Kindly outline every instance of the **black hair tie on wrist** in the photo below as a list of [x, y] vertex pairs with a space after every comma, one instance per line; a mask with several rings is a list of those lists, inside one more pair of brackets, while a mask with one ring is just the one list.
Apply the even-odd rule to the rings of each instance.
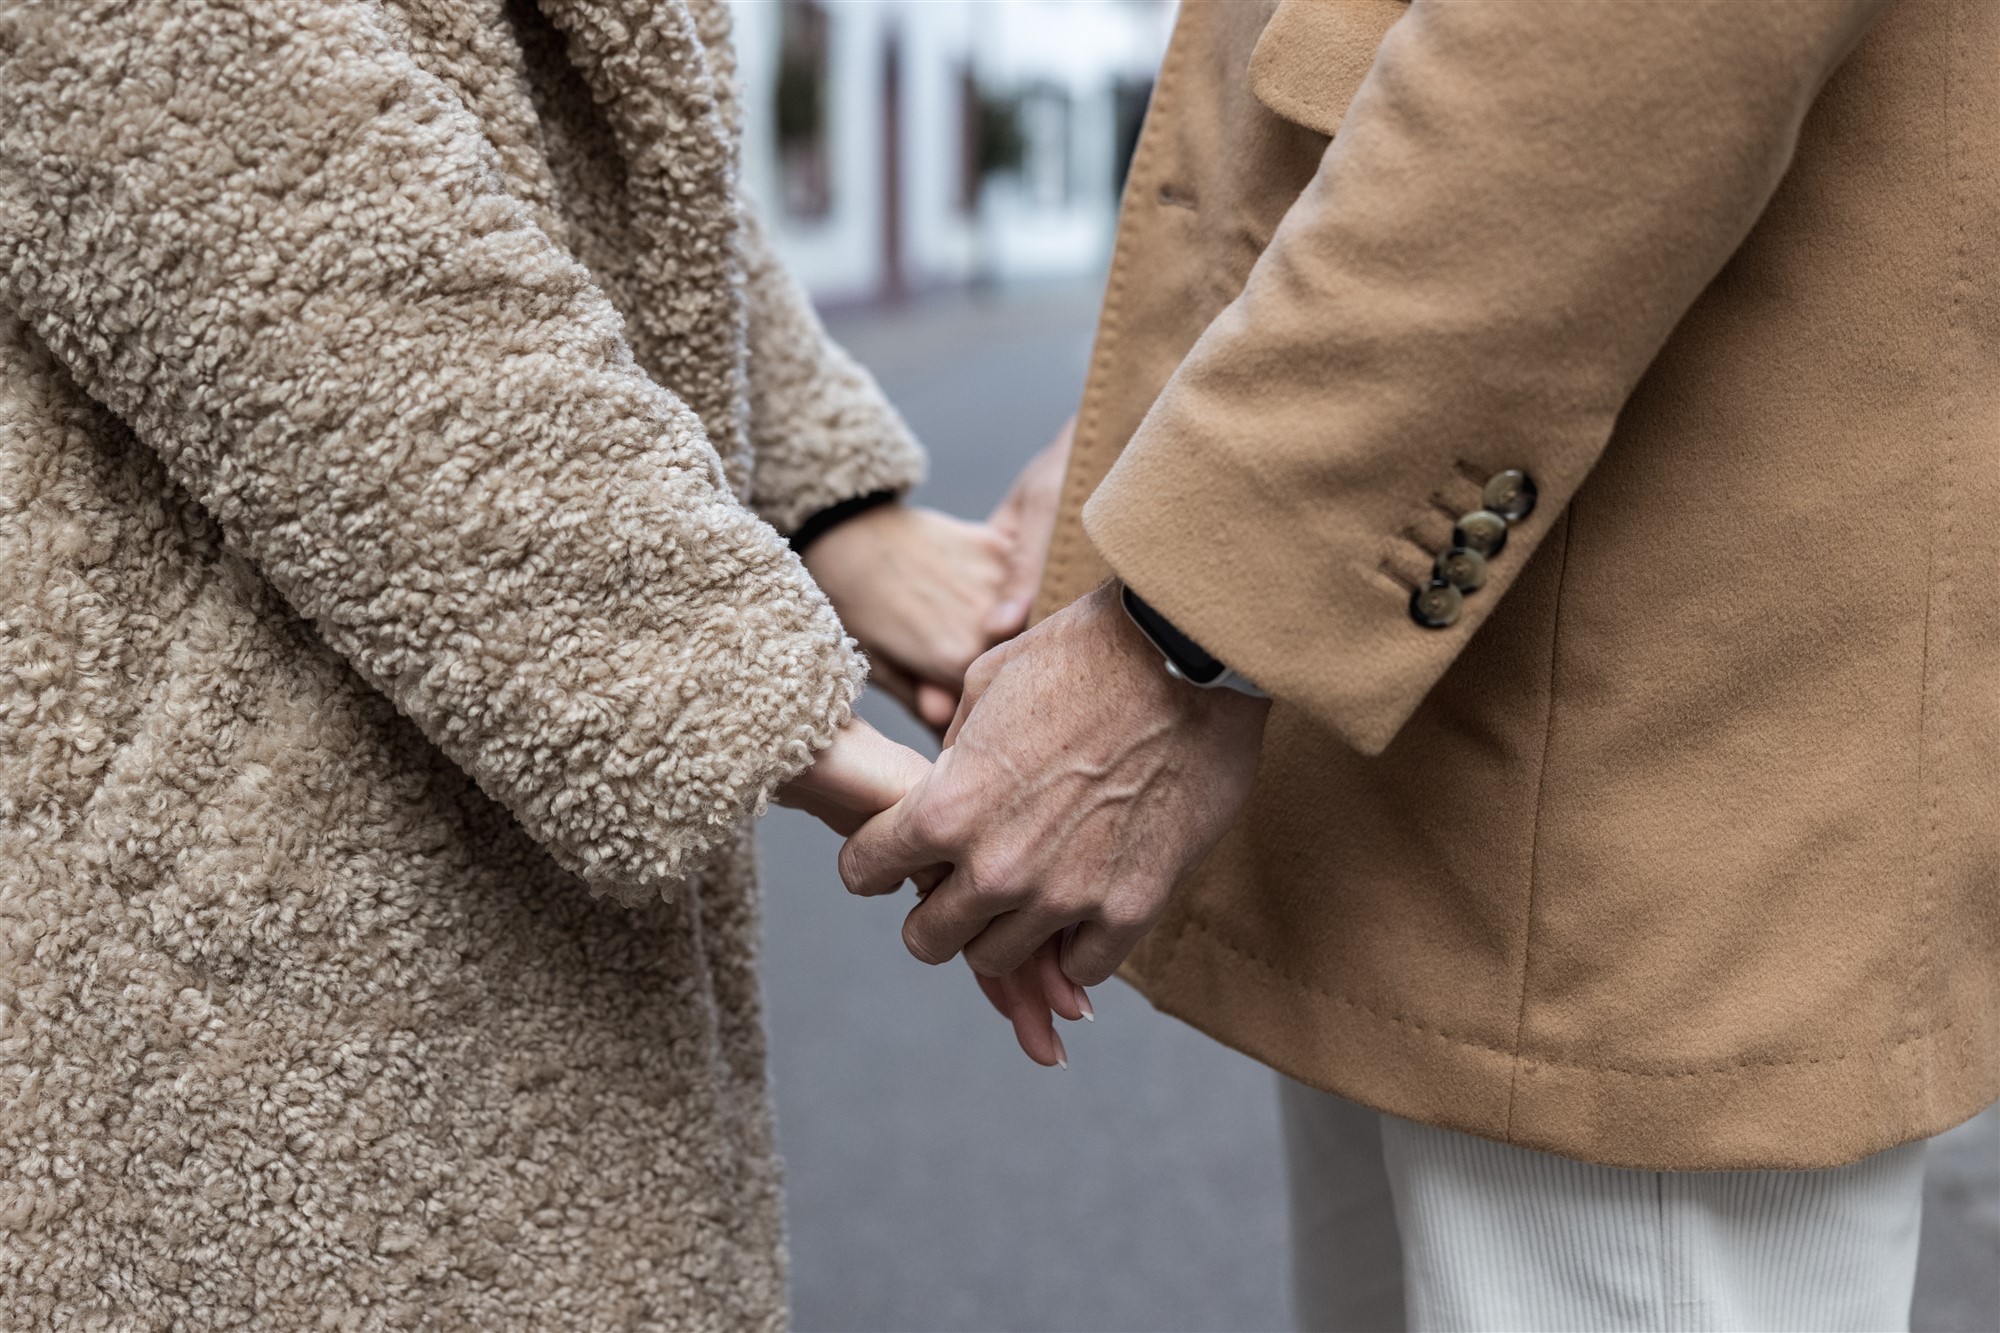
[[898, 491], [882, 490], [844, 500], [814, 513], [801, 523], [789, 539], [791, 548], [795, 553], [803, 555], [808, 546], [834, 528], [854, 517], [883, 505], [895, 502], [899, 497]]

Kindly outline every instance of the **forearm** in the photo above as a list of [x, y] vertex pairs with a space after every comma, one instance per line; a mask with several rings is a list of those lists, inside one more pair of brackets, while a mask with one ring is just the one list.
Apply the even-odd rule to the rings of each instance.
[[757, 450], [751, 497], [753, 507], [783, 533], [791, 534], [812, 515], [849, 500], [881, 491], [904, 495], [923, 479], [924, 452], [870, 374], [830, 339], [804, 292], [783, 267], [746, 204], [745, 259], [751, 369], [751, 434]]
[[[1288, 214], [1238, 299], [1207, 329], [1086, 511], [1089, 533], [1111, 565], [1204, 646], [1365, 751], [1382, 749], [1500, 599], [1600, 455], [1623, 405], [1678, 321], [1752, 227], [1788, 166], [1799, 127], [1819, 87], [1878, 10], [1869, 3], [1574, 5], [1417, 3], [1389, 35], [1314, 179]], [[1514, 526], [1461, 615], [1441, 629], [1421, 628], [1410, 615], [1412, 592], [1431, 580], [1459, 517], [1483, 506], [1482, 483], [1506, 469], [1524, 469], [1539, 486], [1539, 506]]]
[[384, 38], [366, 4], [242, 12], [199, 0], [89, 10], [20, 9], [0, 19], [0, 260], [8, 296], [91, 393], [117, 412], [223, 526], [228, 539], [317, 631], [567, 864], [591, 878], [634, 888], [670, 882], [834, 735], [859, 685], [859, 668], [825, 603], [783, 543], [731, 499], [697, 420], [632, 364], [610, 303], [497, 184], [476, 121]]

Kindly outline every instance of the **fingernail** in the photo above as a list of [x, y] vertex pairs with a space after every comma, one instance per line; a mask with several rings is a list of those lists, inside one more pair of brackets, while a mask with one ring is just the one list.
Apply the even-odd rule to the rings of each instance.
[[1079, 985], [1076, 989], [1078, 1003], [1083, 1017], [1087, 1021], [1094, 1022], [1094, 1009], [1087, 991]]
[[1068, 1063], [1065, 1046], [1059, 1034], [1051, 1030], [1054, 1041], [1057, 1063], [1060, 1068], [1066, 1071], [1068, 1067]]

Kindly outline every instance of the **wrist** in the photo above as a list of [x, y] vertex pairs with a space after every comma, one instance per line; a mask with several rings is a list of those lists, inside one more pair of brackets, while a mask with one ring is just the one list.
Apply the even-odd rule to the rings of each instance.
[[815, 512], [804, 520], [788, 540], [794, 552], [804, 557], [810, 548], [862, 516], [901, 503], [899, 492], [883, 490], [849, 498]]
[[1208, 651], [1147, 602], [1129, 585], [1120, 583], [1118, 596], [1125, 613], [1158, 653], [1165, 671], [1175, 679], [1200, 690], [1235, 693], [1258, 699], [1269, 697], [1261, 688]]
[[1115, 578], [1088, 596], [1114, 643], [1128, 688], [1152, 710], [1183, 723], [1245, 733], [1259, 738], [1272, 705], [1268, 697], [1219, 688], [1199, 688], [1168, 670], [1159, 648], [1126, 611], [1122, 596], [1122, 586]]
[[[868, 496], [822, 511], [807, 522], [817, 530], [802, 527], [791, 543], [814, 581], [822, 588], [843, 618], [856, 611], [855, 600], [864, 593], [872, 580], [879, 579], [884, 525], [893, 526], [906, 511], [900, 499], [892, 494], [885, 499]], [[835, 515], [835, 522], [817, 522], [824, 516]]]

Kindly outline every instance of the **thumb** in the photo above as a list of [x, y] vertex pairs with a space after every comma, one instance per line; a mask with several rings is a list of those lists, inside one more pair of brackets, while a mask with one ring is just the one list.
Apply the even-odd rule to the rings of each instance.
[[874, 814], [894, 806], [928, 772], [929, 763], [922, 755], [885, 737], [857, 714], [850, 717], [836, 734], [833, 744], [818, 753], [812, 765], [780, 791], [781, 802], [800, 806], [845, 834], [852, 831]]

